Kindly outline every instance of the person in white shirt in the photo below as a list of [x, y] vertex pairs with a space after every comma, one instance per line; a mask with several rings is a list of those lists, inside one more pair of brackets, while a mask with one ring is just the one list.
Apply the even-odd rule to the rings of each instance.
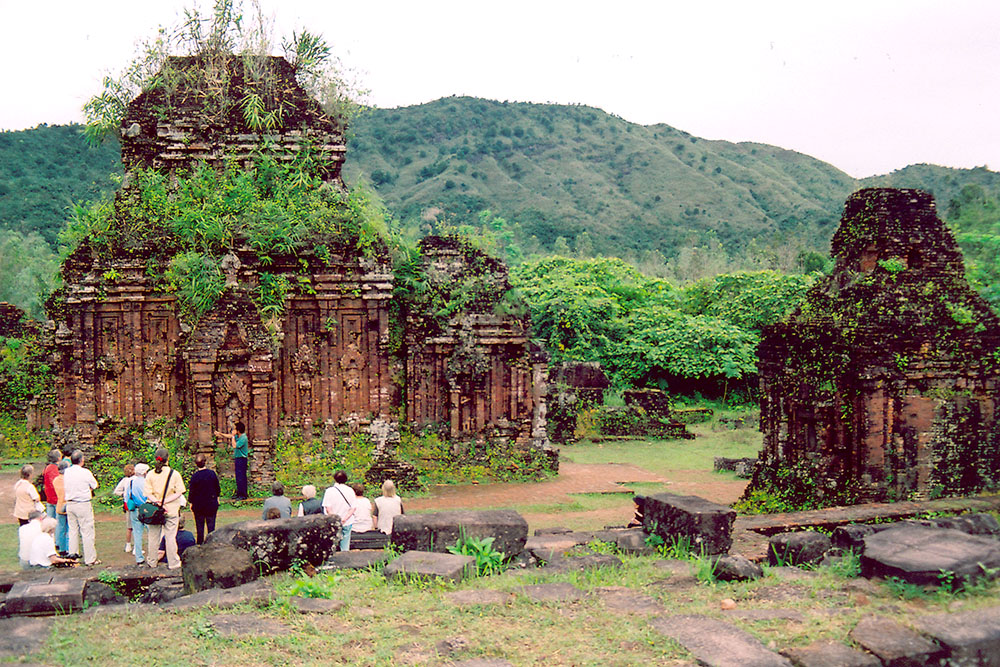
[[72, 559], [59, 557], [55, 547], [54, 534], [57, 524], [56, 519], [44, 517], [40, 525], [40, 533], [33, 540], [29, 553], [29, 566], [33, 568], [47, 568], [55, 564], [66, 563], [75, 563]]
[[41, 524], [46, 515], [42, 512], [37, 510], [32, 510], [29, 514], [27, 523], [19, 527], [18, 531], [19, 545], [18, 553], [20, 566], [24, 569], [29, 569], [30, 549], [35, 537], [41, 534]]
[[78, 448], [71, 453], [71, 466], [63, 473], [69, 534], [68, 551], [72, 554], [79, 554], [78, 545], [81, 540], [83, 544], [83, 563], [90, 566], [102, 564], [97, 557], [95, 542], [95, 533], [93, 509], [91, 504], [92, 492], [98, 487], [98, 483], [91, 471], [83, 467], [84, 455]]
[[338, 515], [341, 521], [342, 531], [340, 546], [340, 551], [349, 551], [350, 537], [356, 509], [354, 505], [356, 496], [352, 488], [346, 485], [348, 478], [346, 472], [342, 470], [337, 470], [334, 476], [335, 484], [327, 489], [324, 495], [323, 504], [324, 513], [328, 515]]
[[352, 533], [359, 533], [374, 530], [374, 524], [372, 514], [372, 504], [370, 500], [364, 497], [364, 488], [359, 484], [353, 484], [352, 489], [355, 493], [356, 498], [354, 503], [355, 511]]

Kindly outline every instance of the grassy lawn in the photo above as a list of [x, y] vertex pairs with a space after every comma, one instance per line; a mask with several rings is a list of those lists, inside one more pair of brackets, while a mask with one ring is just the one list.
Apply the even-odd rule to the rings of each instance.
[[[962, 595], [917, 593], [913, 599], [904, 599], [886, 585], [845, 578], [829, 567], [792, 580], [770, 574], [752, 583], [705, 583], [673, 588], [669, 581], [675, 576], [657, 565], [657, 558], [626, 556], [621, 570], [601, 568], [583, 573], [546, 574], [543, 570], [474, 579], [457, 585], [434, 583], [395, 584], [370, 571], [318, 576], [309, 582], [314, 592], [347, 602], [346, 609], [328, 615], [300, 615], [287, 602], [297, 582], [288, 573], [272, 578], [281, 595], [263, 610], [247, 607], [222, 611], [206, 609], [149, 616], [126, 612], [97, 615], [73, 615], [58, 620], [58, 631], [29, 658], [45, 664], [87, 665], [99, 654], [102, 664], [227, 665], [316, 665], [334, 663], [358, 665], [439, 664], [448, 660], [501, 657], [517, 665], [601, 665], [674, 664], [692, 660], [688, 652], [651, 629], [642, 614], [632, 615], [606, 607], [597, 589], [612, 586], [626, 587], [658, 601], [664, 614], [705, 614], [735, 624], [775, 649], [804, 645], [823, 638], [847, 643], [849, 630], [865, 615], [876, 612], [904, 623], [919, 614], [976, 608], [1000, 603], [996, 586]], [[523, 584], [569, 582], [587, 594], [582, 601], [535, 603], [518, 592]], [[277, 637], [227, 636], [220, 632], [225, 620], [250, 613], [254, 625], [269, 621], [283, 624]], [[507, 604], [457, 607], [446, 598], [448, 591], [484, 588], [510, 593]], [[751, 620], [721, 610], [724, 599], [734, 600], [738, 611], [777, 610], [799, 614], [799, 620]], [[437, 647], [446, 641], [456, 648], [448, 655], [439, 655]]]

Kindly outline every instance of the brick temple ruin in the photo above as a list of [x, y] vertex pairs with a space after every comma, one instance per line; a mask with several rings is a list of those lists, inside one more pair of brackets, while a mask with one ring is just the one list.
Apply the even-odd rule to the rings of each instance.
[[867, 189], [850, 196], [831, 248], [836, 264], [832, 274], [813, 287], [800, 307], [785, 321], [765, 329], [759, 351], [761, 422], [764, 439], [759, 465], [749, 490], [798, 484], [813, 490], [823, 505], [962, 494], [995, 488], [1000, 480], [1000, 416], [997, 411], [1000, 386], [1000, 319], [965, 280], [963, 259], [952, 235], [937, 216], [932, 196], [917, 190]]
[[[546, 447], [543, 399], [545, 360], [529, 349], [526, 317], [494, 315], [491, 302], [454, 315], [429, 337], [421, 337], [417, 321], [403, 323], [406, 345], [390, 354], [394, 273], [386, 246], [367, 256], [347, 247], [330, 247], [321, 259], [310, 242], [289, 253], [271, 253], [266, 268], [252, 248], [238, 242], [222, 259], [227, 288], [216, 304], [192, 324], [181, 319], [176, 296], [149, 277], [167, 268], [147, 244], [100, 254], [89, 237], [65, 261], [62, 272], [65, 289], [49, 308], [54, 324], [55, 426], [72, 429], [84, 446], [92, 446], [106, 421], [139, 425], [162, 417], [188, 422], [192, 449], [212, 455], [216, 447], [213, 430], [229, 431], [238, 419], [246, 422], [251, 446], [250, 474], [259, 480], [271, 477], [273, 438], [285, 428], [320, 434], [326, 442], [358, 430], [377, 430], [384, 447], [386, 428], [403, 420], [417, 428], [438, 423], [453, 440], [499, 438], [523, 448]], [[145, 91], [129, 105], [122, 126], [122, 155], [126, 185], [133, 169], [143, 166], [173, 175], [200, 162], [219, 167], [247, 161], [265, 141], [270, 155], [289, 161], [306, 145], [318, 159], [324, 181], [342, 188], [340, 173], [346, 151], [341, 122], [327, 116], [296, 82], [294, 71], [283, 58], [266, 58], [285, 106], [283, 127], [265, 132], [251, 128], [237, 108], [222, 118], [207, 118], [198, 96], [176, 92], [167, 118], [161, 90]], [[454, 239], [427, 239], [422, 245], [422, 267], [445, 283], [486, 256]], [[279, 321], [268, 322], [252, 298], [264, 271], [310, 288], [289, 292]], [[494, 260], [489, 266], [498, 284], [507, 285], [506, 266]], [[170, 65], [182, 72], [199, 64], [196, 58], [173, 58]], [[230, 72], [240, 100], [239, 58], [230, 58]], [[129, 197], [127, 185], [116, 197]]]

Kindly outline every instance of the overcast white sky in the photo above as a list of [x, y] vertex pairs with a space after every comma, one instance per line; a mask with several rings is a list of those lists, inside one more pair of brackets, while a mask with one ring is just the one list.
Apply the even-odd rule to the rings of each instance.
[[[955, 167], [1000, 166], [1000, 3], [995, 0], [851, 0], [628, 2], [483, 1], [260, 0], [265, 13], [275, 19], [278, 36], [305, 27], [323, 34], [371, 92], [369, 101], [381, 108], [417, 104], [450, 95], [470, 95], [502, 100], [587, 104], [641, 124], [665, 123], [704, 138], [770, 143], [815, 156], [859, 177], [883, 173], [920, 161]], [[83, 121], [80, 106], [99, 89], [102, 75], [120, 70], [132, 57], [136, 41], [152, 36], [157, 26], [175, 23], [188, 0], [0, 0], [0, 129]]]

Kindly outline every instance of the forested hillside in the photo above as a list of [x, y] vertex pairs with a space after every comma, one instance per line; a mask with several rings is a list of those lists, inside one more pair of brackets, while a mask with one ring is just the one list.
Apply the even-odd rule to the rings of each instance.
[[[1000, 303], [993, 239], [1000, 233], [996, 202], [1000, 197], [1000, 174], [984, 168], [964, 170], [917, 164], [886, 175], [857, 181], [832, 166], [802, 154], [767, 145], [703, 140], [666, 125], [640, 126], [590, 107], [502, 102], [454, 96], [414, 107], [370, 110], [355, 121], [348, 152], [347, 178], [369, 180], [392, 212], [402, 233], [412, 238], [457, 227], [487, 230], [511, 264], [549, 253], [578, 257], [613, 256], [625, 259], [646, 274], [682, 283], [741, 270], [809, 271], [822, 268], [846, 196], [857, 188], [878, 185], [921, 188], [935, 194], [941, 216], [956, 227], [978, 288], [996, 303]], [[92, 199], [115, 188], [111, 175], [119, 170], [117, 142], [89, 148], [79, 126], [41, 126], [28, 131], [0, 132], [0, 300], [11, 300], [39, 314], [38, 293], [52, 283], [59, 234], [75, 202]]]

